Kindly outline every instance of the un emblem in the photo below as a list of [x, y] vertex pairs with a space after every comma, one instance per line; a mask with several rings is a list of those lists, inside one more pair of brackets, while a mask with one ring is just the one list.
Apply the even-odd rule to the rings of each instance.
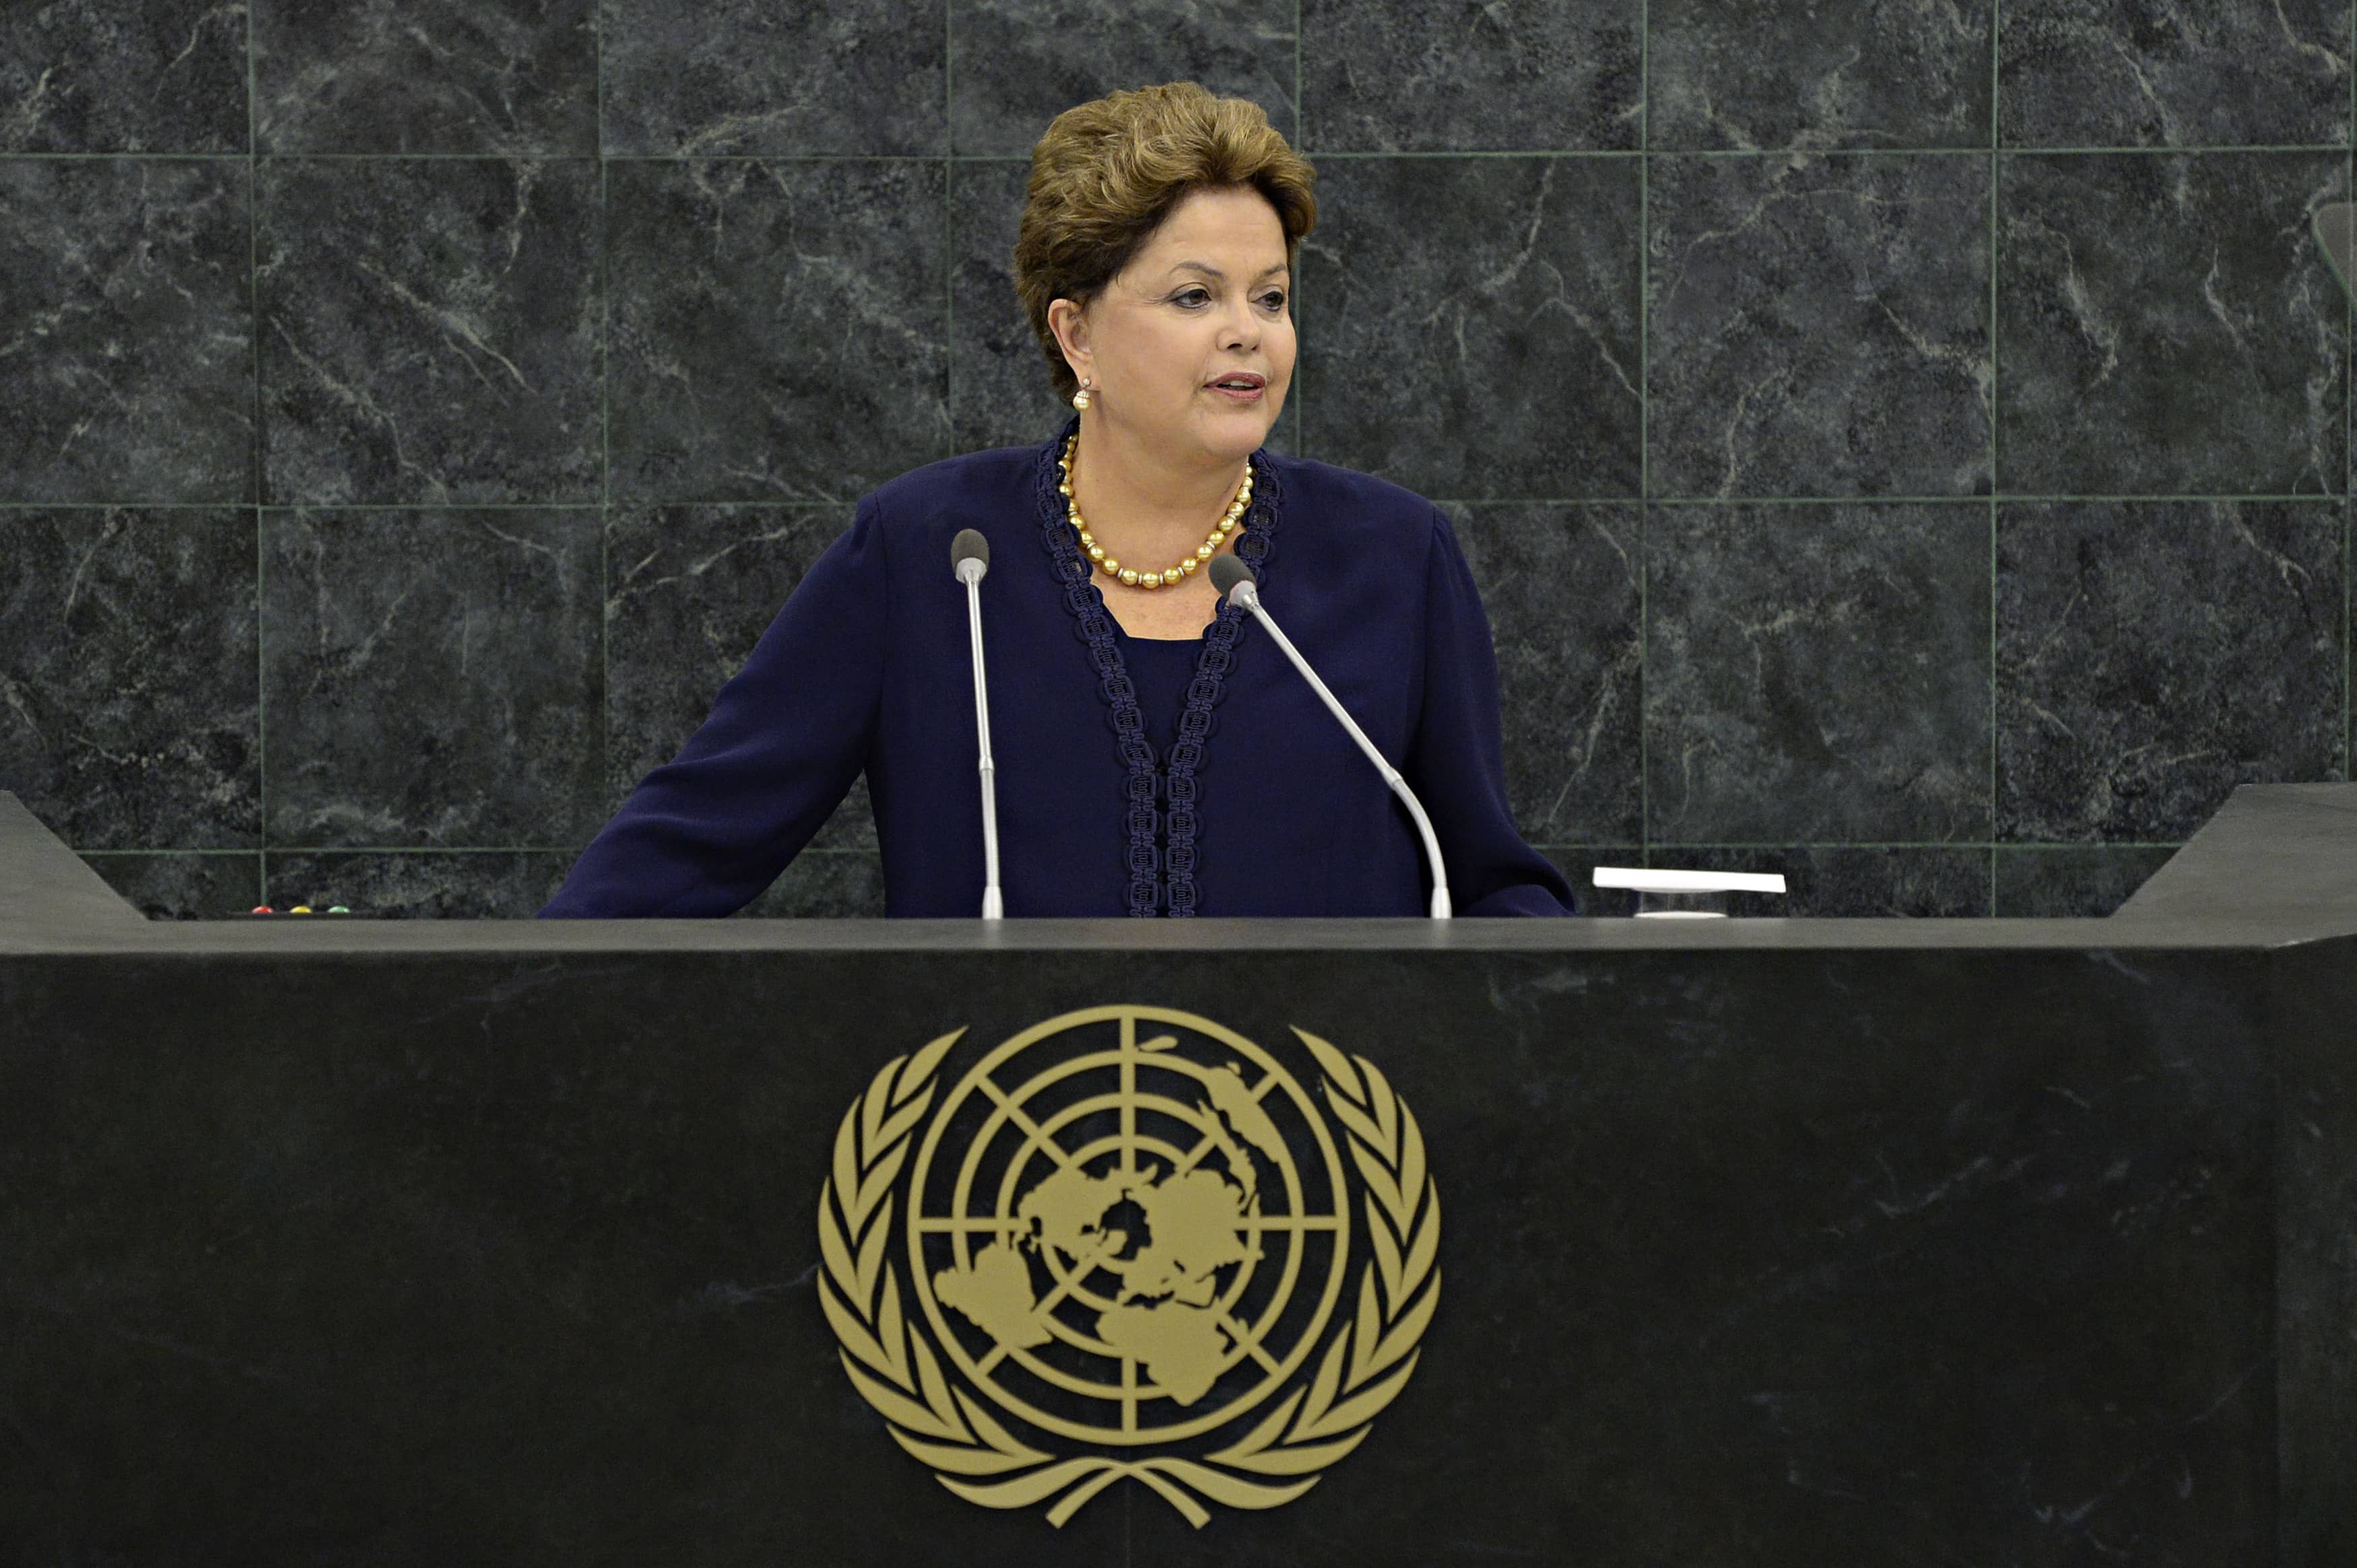
[[1257, 1044], [1206, 1018], [1157, 1007], [1111, 1004], [1049, 1018], [998, 1045], [943, 1094], [935, 1078], [962, 1029], [886, 1065], [843, 1119], [820, 1205], [821, 1300], [853, 1383], [902, 1445], [960, 1498], [1003, 1509], [1042, 1505], [1057, 1527], [1115, 1480], [1135, 1479], [1200, 1527], [1213, 1505], [1262, 1509], [1294, 1500], [1358, 1445], [1407, 1380], [1438, 1297], [1438, 1202], [1415, 1121], [1373, 1065], [1296, 1028], [1322, 1075], [1317, 1097]]

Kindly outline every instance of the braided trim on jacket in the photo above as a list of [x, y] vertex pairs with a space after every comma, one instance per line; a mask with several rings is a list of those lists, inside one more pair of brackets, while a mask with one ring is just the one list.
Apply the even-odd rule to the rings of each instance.
[[[1165, 788], [1169, 804], [1167, 822], [1168, 914], [1178, 918], [1197, 914], [1198, 891], [1196, 882], [1199, 788], [1196, 774], [1203, 760], [1216, 705], [1233, 663], [1235, 645], [1243, 629], [1246, 611], [1224, 598], [1203, 639], [1204, 643], [1168, 760]], [[1263, 454], [1251, 459], [1254, 477], [1254, 499], [1232, 547], [1235, 554], [1262, 580], [1273, 549], [1282, 484]]]
[[[1035, 491], [1045, 546], [1079, 636], [1090, 650], [1126, 772], [1128, 914], [1149, 918], [1165, 907], [1173, 917], [1196, 913], [1197, 770], [1201, 764], [1211, 720], [1242, 629], [1243, 609], [1224, 600], [1206, 635], [1173, 751], [1168, 785], [1146, 738], [1135, 689], [1120, 653], [1114, 624], [1092, 579], [1093, 566], [1081, 553], [1058, 488], [1058, 456], [1080, 422], [1074, 416], [1041, 450], [1036, 471]], [[1254, 455], [1254, 498], [1234, 551], [1259, 575], [1273, 546], [1279, 481], [1264, 456]], [[1171, 802], [1168, 854], [1157, 843], [1165, 821], [1156, 806], [1167, 789]], [[1162, 875], [1166, 864], [1171, 875], [1166, 890]]]

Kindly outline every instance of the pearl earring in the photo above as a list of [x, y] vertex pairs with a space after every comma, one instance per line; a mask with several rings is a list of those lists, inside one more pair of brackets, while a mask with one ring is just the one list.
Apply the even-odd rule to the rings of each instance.
[[1071, 406], [1077, 411], [1084, 411], [1091, 405], [1092, 400], [1091, 383], [1084, 379], [1071, 397]]

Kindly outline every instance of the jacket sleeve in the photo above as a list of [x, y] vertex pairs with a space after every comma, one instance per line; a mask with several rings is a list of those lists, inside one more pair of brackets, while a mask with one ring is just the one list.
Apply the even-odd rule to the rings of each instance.
[[1566, 916], [1577, 913], [1574, 895], [1559, 869], [1521, 837], [1505, 792], [1498, 677], [1491, 629], [1467, 561], [1445, 515], [1436, 510], [1426, 567], [1423, 710], [1402, 771], [1430, 815], [1447, 868], [1455, 913], [1460, 916]]
[[705, 721], [672, 761], [652, 769], [585, 850], [541, 918], [712, 917], [730, 915], [759, 895], [826, 821], [865, 767], [877, 725], [887, 637], [888, 586], [881, 526], [872, 495], [861, 501], [850, 529], [825, 550], [793, 590], [740, 671], [722, 687]]

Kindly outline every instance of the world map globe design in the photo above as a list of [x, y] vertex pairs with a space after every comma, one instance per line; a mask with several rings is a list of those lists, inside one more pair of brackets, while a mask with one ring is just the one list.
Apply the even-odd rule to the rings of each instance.
[[1244, 1036], [1194, 1014], [1120, 1004], [1069, 1014], [1006, 1040], [956, 1084], [931, 1120], [910, 1170], [905, 1232], [914, 1289], [937, 1342], [959, 1369], [1003, 1409], [1044, 1431], [1100, 1444], [1137, 1445], [1180, 1441], [1232, 1422], [1290, 1380], [1322, 1339], [1351, 1262], [1351, 1214], [1340, 1151], [1314, 1099], [1277, 1060]]

